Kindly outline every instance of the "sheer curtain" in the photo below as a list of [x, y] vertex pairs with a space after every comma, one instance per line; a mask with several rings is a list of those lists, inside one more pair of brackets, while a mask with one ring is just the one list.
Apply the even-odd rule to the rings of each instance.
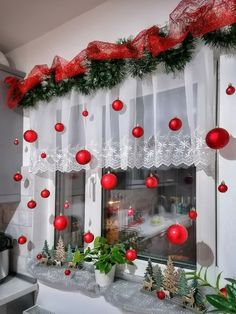
[[[214, 159], [214, 153], [205, 145], [205, 135], [214, 125], [214, 78], [213, 55], [209, 49], [205, 47], [200, 49], [192, 61], [187, 66], [184, 72], [175, 77], [157, 72], [143, 80], [127, 78], [123, 84], [111, 90], [101, 90], [92, 95], [84, 96], [73, 90], [63, 97], [53, 99], [48, 103], [40, 102], [37, 107], [30, 110], [30, 127], [38, 132], [38, 142], [30, 144], [31, 164], [31, 172], [57, 171], [68, 172], [85, 168], [106, 167], [126, 169], [128, 167], [158, 167], [162, 165], [187, 166], [194, 164], [201, 169], [208, 169]], [[81, 166], [75, 161], [75, 153], [81, 149], [88, 149], [93, 157], [89, 165]], [[168, 126], [170, 118], [179, 117], [183, 123], [181, 130], [176, 132], [170, 130]], [[123, 110], [119, 112], [112, 110], [111, 103], [118, 98], [125, 103]], [[134, 138], [131, 131], [137, 124], [144, 128], [144, 135], [140, 138]], [[57, 122], [61, 122], [66, 126], [63, 133], [56, 132], [54, 126]], [[89, 116], [85, 118], [81, 114], [84, 109], [88, 110]], [[40, 155], [44, 151], [48, 158], [42, 159]]]

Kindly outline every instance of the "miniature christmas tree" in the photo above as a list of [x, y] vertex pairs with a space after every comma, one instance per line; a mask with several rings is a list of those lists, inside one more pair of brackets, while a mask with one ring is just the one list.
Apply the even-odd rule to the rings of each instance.
[[55, 250], [53, 245], [50, 251], [49, 249], [49, 253], [52, 260], [54, 260], [55, 256]]
[[178, 285], [177, 274], [174, 267], [171, 257], [169, 257], [167, 263], [166, 269], [164, 270], [164, 274], [163, 285], [164, 289], [168, 291], [172, 294], [176, 294], [178, 290]]
[[154, 281], [153, 268], [152, 263], [150, 258], [149, 257], [147, 268], [146, 266], [146, 271], [144, 275], [145, 280], [148, 281], [149, 278], [152, 278]]
[[60, 236], [58, 241], [56, 249], [56, 253], [55, 256], [57, 261], [64, 262], [65, 260], [65, 256], [66, 256], [64, 244], [62, 237]]
[[72, 262], [73, 258], [73, 254], [72, 249], [70, 244], [68, 244], [67, 252], [66, 257], [66, 262]]
[[181, 296], [185, 296], [189, 294], [189, 288], [187, 282], [186, 275], [184, 270], [180, 270], [179, 273], [179, 277], [178, 294]]
[[158, 265], [156, 265], [153, 270], [154, 271], [154, 275], [155, 283], [157, 291], [161, 290], [161, 289], [163, 286], [163, 275], [161, 269]]
[[203, 294], [201, 292], [199, 288], [199, 284], [197, 279], [193, 279], [192, 283], [191, 284], [191, 289], [195, 290], [194, 291], [194, 297], [196, 305], [201, 309], [205, 309], [205, 305], [204, 302], [205, 298]]
[[44, 256], [49, 257], [50, 256], [48, 243], [46, 239], [44, 242], [44, 244], [42, 252]]

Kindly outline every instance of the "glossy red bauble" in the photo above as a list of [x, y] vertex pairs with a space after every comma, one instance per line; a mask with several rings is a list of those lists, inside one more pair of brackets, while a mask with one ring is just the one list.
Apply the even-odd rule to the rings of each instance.
[[64, 128], [64, 124], [60, 122], [59, 122], [57, 123], [56, 123], [54, 127], [57, 132], [63, 132], [65, 127]]
[[172, 131], [176, 131], [180, 130], [182, 126], [182, 122], [181, 119], [180, 119], [176, 117], [172, 119], [169, 121], [169, 127]]
[[218, 191], [222, 193], [223, 193], [227, 192], [228, 188], [228, 187], [223, 180], [219, 186], [218, 187]]
[[27, 204], [27, 207], [31, 209], [35, 208], [37, 205], [37, 204], [34, 200], [30, 200]]
[[137, 126], [133, 128], [132, 133], [135, 138], [139, 138], [143, 136], [144, 132], [143, 128], [141, 126]]
[[126, 259], [129, 261], [134, 261], [137, 257], [137, 251], [134, 249], [128, 249], [125, 254]]
[[89, 243], [93, 242], [94, 238], [94, 235], [89, 231], [83, 235], [83, 240], [85, 243]]
[[13, 176], [14, 181], [18, 182], [22, 180], [23, 178], [22, 174], [18, 172]]
[[113, 110], [118, 111], [122, 110], [124, 105], [122, 101], [118, 99], [114, 101], [113, 100], [112, 106]]
[[229, 95], [233, 95], [235, 92], [235, 87], [231, 85], [233, 84], [229, 84], [226, 90], [226, 94]]
[[15, 139], [13, 143], [15, 144], [13, 145], [19, 145], [19, 140], [17, 139]]
[[26, 243], [27, 242], [27, 238], [26, 237], [22, 235], [22, 237], [21, 235], [18, 239], [18, 244], [22, 245]]
[[159, 181], [158, 177], [151, 175], [145, 179], [145, 184], [147, 188], [156, 188], [158, 185]]
[[188, 214], [190, 219], [192, 220], [196, 220], [196, 219], [198, 215], [196, 211], [194, 210], [190, 210]]
[[65, 209], [69, 209], [70, 205], [68, 201], [65, 201], [64, 206]]
[[23, 136], [25, 141], [29, 142], [30, 143], [35, 142], [37, 140], [38, 136], [38, 134], [33, 130], [28, 130], [24, 132], [24, 136]]
[[170, 243], [177, 245], [181, 245], [186, 242], [186, 241], [188, 238], [188, 232], [186, 228], [182, 225], [178, 224], [173, 224], [175, 225], [171, 225], [167, 230], [167, 237]]
[[88, 164], [91, 160], [92, 157], [89, 151], [84, 149], [85, 150], [81, 150], [77, 152], [75, 157], [77, 162], [82, 165]]
[[128, 216], [130, 217], [134, 216], [135, 212], [135, 210], [131, 207], [129, 207], [128, 212]]
[[82, 113], [83, 117], [87, 117], [89, 114], [89, 113], [85, 108], [85, 111], [84, 109]]
[[118, 180], [117, 179], [116, 175], [112, 173], [106, 173], [108, 174], [104, 174], [101, 179], [101, 183], [102, 187], [106, 190], [114, 189], [117, 185]]
[[226, 298], [227, 298], [227, 291], [225, 287], [220, 289], [220, 293]]
[[161, 300], [165, 299], [166, 296], [164, 291], [161, 290], [156, 292], [157, 297]]
[[47, 157], [47, 155], [44, 151], [42, 154], [41, 152], [41, 158], [43, 159]]
[[43, 256], [42, 255], [40, 252], [37, 256], [36, 255], [37, 260], [41, 260]]
[[221, 128], [214, 128], [207, 133], [206, 138], [206, 143], [210, 148], [215, 149], [221, 149], [225, 147], [229, 142], [230, 137], [229, 134], [225, 129]]
[[66, 269], [64, 272], [65, 276], [69, 276], [71, 274], [71, 270], [70, 269]]
[[41, 191], [41, 197], [44, 198], [48, 198], [50, 195], [50, 191], [46, 189], [45, 189]]
[[61, 231], [65, 229], [66, 229], [67, 225], [68, 225], [68, 221], [67, 217], [63, 215], [58, 215], [60, 216], [56, 216], [54, 220], [54, 228], [59, 231]]

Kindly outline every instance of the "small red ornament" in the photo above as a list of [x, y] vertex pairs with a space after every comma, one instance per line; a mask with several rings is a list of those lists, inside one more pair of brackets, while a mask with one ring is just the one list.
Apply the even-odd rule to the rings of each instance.
[[219, 186], [218, 187], [218, 191], [222, 193], [223, 193], [227, 192], [228, 188], [228, 187], [223, 180]]
[[24, 132], [24, 136], [23, 136], [25, 141], [29, 142], [30, 143], [35, 142], [37, 140], [38, 136], [38, 134], [33, 130], [28, 130]]
[[167, 230], [167, 237], [170, 243], [177, 245], [181, 245], [181, 244], [185, 243], [188, 237], [188, 232], [186, 228], [182, 225], [178, 224], [173, 224], [175, 225], [171, 225]]
[[26, 237], [22, 235], [22, 237], [21, 235], [18, 239], [18, 244], [22, 245], [26, 243], [27, 242], [27, 238]]
[[47, 154], [44, 152], [41, 153], [41, 158], [43, 159], [47, 157]]
[[190, 175], [185, 176], [184, 179], [185, 184], [192, 184], [194, 179], [193, 180], [193, 176], [189, 174]]
[[83, 239], [85, 243], [89, 243], [93, 242], [94, 238], [94, 235], [89, 231], [83, 235]]
[[45, 189], [41, 191], [41, 197], [44, 198], [48, 198], [50, 195], [50, 191], [46, 189]]
[[13, 145], [19, 145], [19, 140], [16, 138], [13, 143], [15, 144]]
[[230, 83], [227, 88], [226, 90], [226, 94], [229, 95], [233, 95], [235, 92], [235, 87], [231, 85], [233, 84]]
[[164, 291], [161, 290], [156, 292], [157, 297], [161, 300], [165, 299], [166, 296]]
[[172, 119], [169, 121], [169, 127], [172, 131], [176, 131], [180, 130], [182, 126], [182, 122], [181, 119], [180, 119], [176, 117]]
[[64, 206], [65, 209], [69, 209], [70, 205], [68, 201], [65, 201]]
[[159, 181], [158, 177], [154, 176], [155, 175], [150, 174], [150, 176], [145, 179], [145, 184], [147, 188], [156, 188], [158, 185]]
[[84, 149], [85, 150], [81, 150], [77, 152], [75, 157], [77, 162], [82, 165], [88, 164], [91, 160], [92, 157], [89, 151]]
[[128, 216], [130, 217], [134, 216], [135, 212], [135, 210], [130, 206], [128, 210]]
[[64, 272], [65, 276], [69, 276], [71, 274], [71, 270], [70, 269], [66, 269]]
[[215, 149], [221, 149], [225, 147], [228, 143], [230, 138], [229, 134], [225, 129], [217, 127], [209, 131], [206, 136], [206, 143], [210, 148]]
[[198, 215], [196, 211], [197, 210], [191, 209], [193, 210], [190, 210], [188, 214], [190, 219], [195, 220], [196, 220], [196, 219]]
[[112, 173], [106, 173], [108, 174], [104, 174], [101, 179], [101, 183], [102, 187], [106, 190], [114, 189], [117, 185], [118, 180], [117, 179], [116, 175]]
[[14, 181], [18, 182], [22, 180], [23, 178], [22, 174], [18, 172], [13, 176]]
[[67, 217], [61, 214], [61, 215], [55, 217], [54, 222], [54, 228], [59, 231], [61, 231], [65, 229], [66, 229], [67, 225], [68, 225], [68, 221]]
[[137, 251], [134, 249], [128, 249], [125, 254], [126, 259], [129, 261], [134, 261], [137, 257]]
[[63, 132], [65, 127], [64, 128], [64, 124], [60, 122], [59, 122], [57, 123], [56, 123], [54, 127], [57, 132]]
[[141, 126], [137, 126], [133, 128], [132, 133], [135, 138], [139, 138], [143, 136], [144, 132], [143, 128]]
[[122, 110], [124, 105], [122, 101], [118, 99], [114, 101], [113, 100], [112, 107], [115, 111], [121, 111]]
[[43, 256], [42, 255], [40, 252], [37, 256], [36, 255], [37, 260], [41, 260]]
[[27, 204], [27, 207], [31, 209], [35, 208], [37, 205], [37, 204], [34, 200], [30, 200]]
[[227, 298], [227, 291], [225, 287], [224, 287], [220, 289], [220, 293], [226, 298]]
[[90, 114], [89, 113], [86, 108], [85, 110], [83, 110], [82, 114], [85, 118], [86, 117]]

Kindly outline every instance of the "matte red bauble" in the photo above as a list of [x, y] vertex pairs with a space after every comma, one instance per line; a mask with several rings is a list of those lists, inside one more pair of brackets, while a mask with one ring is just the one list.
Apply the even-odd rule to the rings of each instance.
[[28, 130], [24, 132], [24, 136], [23, 136], [25, 141], [29, 142], [30, 143], [35, 142], [37, 140], [38, 136], [38, 134], [33, 130]]
[[206, 138], [206, 143], [210, 148], [215, 149], [221, 149], [225, 147], [229, 142], [230, 137], [228, 132], [225, 129], [221, 128], [215, 128], [213, 129], [207, 133]]
[[219, 186], [218, 187], [218, 191], [222, 193], [223, 193], [227, 192], [228, 188], [228, 187], [223, 180]]
[[135, 138], [139, 138], [143, 136], [144, 132], [143, 128], [141, 126], [137, 126], [133, 128], [132, 133]]
[[130, 217], [134, 216], [135, 212], [135, 210], [131, 207], [129, 207], [128, 212], [128, 216]]
[[83, 239], [85, 243], [89, 243], [93, 242], [94, 238], [94, 235], [89, 231], [83, 235]]
[[112, 173], [106, 173], [108, 174], [104, 174], [101, 179], [101, 183], [102, 187], [106, 190], [114, 189], [117, 185], [118, 180], [117, 179], [116, 175]]
[[160, 290], [162, 291], [157, 291], [156, 293], [157, 297], [161, 300], [165, 299], [166, 296], [164, 291]]
[[18, 182], [22, 180], [23, 179], [23, 175], [22, 177], [21, 173], [17, 172], [13, 177], [14, 181]]
[[14, 140], [14, 145], [19, 145], [19, 140], [17, 139]]
[[85, 150], [81, 150], [77, 152], [75, 157], [77, 162], [82, 165], [88, 164], [91, 160], [92, 157], [89, 151], [84, 149]]
[[57, 123], [56, 123], [54, 127], [57, 132], [63, 132], [65, 127], [64, 128], [64, 124], [60, 122], [59, 122]]
[[182, 126], [182, 122], [181, 119], [180, 119], [176, 117], [176, 118], [171, 119], [169, 122], [169, 127], [172, 131], [176, 131], [180, 130]]
[[41, 191], [41, 197], [44, 198], [48, 198], [50, 195], [50, 191], [46, 189], [45, 189]]
[[175, 224], [171, 226], [167, 229], [167, 237], [170, 243], [177, 245], [181, 245], [181, 244], [185, 243], [188, 237], [188, 232], [186, 228], [182, 225], [178, 224]]
[[54, 228], [59, 231], [61, 231], [65, 229], [66, 229], [67, 225], [68, 225], [68, 221], [67, 217], [63, 215], [58, 215], [60, 216], [56, 216], [54, 220]]
[[65, 201], [64, 206], [65, 209], [68, 209], [70, 206], [69, 202], [67, 201]]
[[151, 174], [150, 176], [145, 179], [145, 184], [147, 188], [156, 188], [158, 185], [159, 181], [158, 177], [154, 176]]
[[229, 95], [233, 95], [235, 92], [235, 87], [231, 85], [233, 84], [229, 84], [226, 90], [226, 94]]
[[84, 110], [83, 110], [82, 114], [85, 118], [86, 117], [90, 114], [89, 113], [86, 109]]
[[37, 256], [36, 255], [37, 260], [41, 260], [43, 256], [42, 255], [40, 252]]
[[118, 99], [114, 101], [113, 100], [112, 107], [115, 111], [119, 111], [122, 110], [124, 105], [122, 101]]
[[35, 208], [37, 205], [37, 204], [34, 200], [30, 200], [27, 204], [27, 207], [31, 209]]
[[225, 287], [220, 289], [220, 293], [226, 298], [227, 298], [227, 291]]
[[41, 158], [43, 159], [47, 157], [46, 153], [44, 152], [42, 153], [41, 154]]
[[188, 214], [190, 219], [195, 220], [196, 220], [196, 219], [198, 215], [196, 211], [194, 210], [190, 210]]
[[70, 269], [66, 269], [64, 272], [65, 276], [69, 276], [71, 274], [71, 270]]
[[129, 261], [134, 261], [137, 257], [137, 251], [134, 249], [128, 249], [125, 254], [126, 259]]
[[27, 238], [26, 237], [22, 235], [22, 237], [21, 235], [18, 239], [18, 244], [22, 245], [26, 243], [27, 242]]

